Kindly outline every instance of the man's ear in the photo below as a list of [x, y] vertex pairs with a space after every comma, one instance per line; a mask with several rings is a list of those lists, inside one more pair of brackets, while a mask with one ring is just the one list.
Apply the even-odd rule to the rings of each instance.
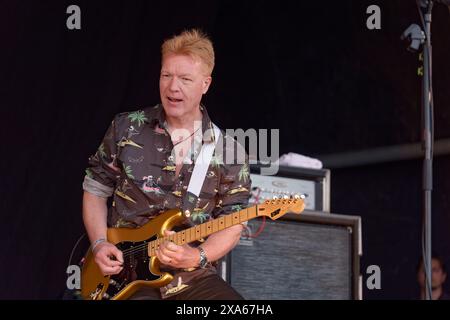
[[210, 76], [206, 78], [203, 81], [203, 94], [206, 94], [212, 81], [212, 77]]

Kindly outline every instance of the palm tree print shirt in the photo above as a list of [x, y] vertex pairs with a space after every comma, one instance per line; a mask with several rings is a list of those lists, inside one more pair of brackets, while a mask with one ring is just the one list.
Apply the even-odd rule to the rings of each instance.
[[[89, 158], [89, 164], [83, 184], [83, 190], [101, 197], [114, 197], [108, 213], [108, 226], [135, 228], [143, 225], [151, 219], [169, 209], [180, 208], [187, 189], [194, 166], [194, 162], [203, 142], [214, 141], [211, 121], [204, 106], [201, 106], [203, 117], [201, 134], [195, 135], [189, 153], [183, 160], [183, 164], [178, 175], [175, 174], [175, 161], [174, 146], [167, 130], [163, 106], [159, 105], [141, 110], [116, 115], [95, 154]], [[198, 224], [241, 209], [247, 206], [251, 187], [248, 159], [244, 152], [244, 161], [237, 159], [235, 151], [243, 151], [243, 147], [233, 139], [222, 132], [204, 181], [197, 203], [190, 217], [191, 223]], [[173, 283], [161, 289], [163, 297], [176, 293], [189, 286], [189, 282], [195, 278], [207, 275], [214, 271], [214, 265], [207, 269], [198, 269], [189, 272], [184, 270], [171, 270], [175, 274]]]

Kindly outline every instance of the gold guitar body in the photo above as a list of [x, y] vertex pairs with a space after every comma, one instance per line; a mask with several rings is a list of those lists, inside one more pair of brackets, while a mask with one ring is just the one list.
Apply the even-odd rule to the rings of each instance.
[[137, 229], [125, 228], [108, 228], [107, 233], [107, 238], [109, 242], [117, 246], [122, 252], [124, 257], [123, 270], [118, 274], [110, 276], [103, 276], [93, 257], [90, 249], [84, 259], [81, 276], [81, 294], [84, 299], [95, 300], [109, 299], [113, 300], [126, 299], [143, 286], [157, 288], [164, 286], [173, 280], [173, 276], [169, 273], [160, 271], [160, 264], [156, 256], [156, 251], [163, 241], [172, 241], [178, 245], [182, 245], [205, 238], [211, 234], [260, 216], [266, 216], [273, 220], [277, 219], [289, 211], [300, 214], [305, 208], [304, 197], [298, 197], [268, 200], [263, 203], [237, 211], [175, 233], [164, 238], [164, 231], [169, 230], [178, 225], [186, 219], [182, 212], [177, 209], [169, 210], [151, 220], [143, 226]]
[[165, 212], [150, 221], [142, 227], [136, 229], [126, 228], [109, 228], [107, 231], [107, 237], [109, 242], [115, 244], [124, 254], [124, 269], [118, 275], [108, 276], [103, 275], [95, 261], [91, 250], [86, 254], [82, 268], [81, 279], [81, 294], [84, 299], [93, 300], [109, 299], [113, 300], [126, 299], [136, 292], [140, 287], [152, 287], [156, 288], [164, 286], [172, 281], [173, 276], [166, 272], [161, 272], [159, 260], [155, 256], [149, 257], [147, 247], [147, 243], [163, 236], [165, 230], [170, 230], [176, 225], [184, 220], [182, 212], [176, 209]]

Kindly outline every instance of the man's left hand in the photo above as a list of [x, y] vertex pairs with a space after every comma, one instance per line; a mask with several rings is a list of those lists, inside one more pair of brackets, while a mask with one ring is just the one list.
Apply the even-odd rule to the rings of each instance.
[[[164, 241], [156, 252], [157, 257], [161, 263], [161, 264], [175, 268], [182, 269], [186, 269], [196, 267], [199, 265], [200, 258], [200, 254], [198, 249], [194, 248], [187, 244], [180, 246], [172, 242], [168, 241]], [[165, 237], [169, 236], [176, 233], [173, 231], [165, 230]]]

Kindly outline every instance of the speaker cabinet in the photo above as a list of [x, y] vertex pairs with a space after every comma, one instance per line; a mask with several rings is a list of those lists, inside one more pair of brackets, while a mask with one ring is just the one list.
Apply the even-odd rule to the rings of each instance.
[[[219, 263], [219, 271], [223, 278], [247, 299], [283, 299], [287, 300], [302, 299], [362, 299], [359, 271], [359, 263], [362, 252], [361, 245], [361, 217], [309, 211], [298, 215], [288, 214], [281, 220], [274, 221], [267, 219], [263, 231], [255, 238], [241, 236], [240, 243]], [[260, 218], [249, 221], [248, 226], [253, 234], [258, 230], [262, 222]]]

